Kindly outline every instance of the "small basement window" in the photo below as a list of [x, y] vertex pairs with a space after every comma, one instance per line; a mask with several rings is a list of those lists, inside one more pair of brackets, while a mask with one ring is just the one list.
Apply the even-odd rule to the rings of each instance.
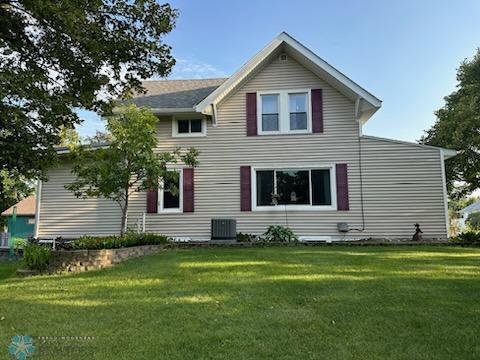
[[176, 137], [197, 136], [206, 136], [206, 123], [205, 119], [175, 119], [174, 117], [172, 127], [172, 136]]

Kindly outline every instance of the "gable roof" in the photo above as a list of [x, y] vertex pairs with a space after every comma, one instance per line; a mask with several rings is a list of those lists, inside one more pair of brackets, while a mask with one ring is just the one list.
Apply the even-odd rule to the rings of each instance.
[[195, 107], [196, 111], [206, 114], [215, 115], [215, 106], [255, 72], [282, 52], [287, 52], [296, 60], [317, 75], [329, 83], [346, 96], [356, 103], [356, 117], [362, 123], [366, 122], [381, 106], [381, 101], [373, 95], [350, 79], [296, 40], [286, 33], [282, 32], [276, 37], [264, 48], [246, 63], [233, 75], [212, 92]]
[[480, 201], [477, 201], [460, 210], [459, 213], [465, 213], [480, 212]]
[[17, 209], [17, 215], [30, 215], [34, 216], [35, 214], [36, 203], [36, 199], [34, 195], [32, 195], [22, 200], [1, 213], [2, 216], [8, 216], [13, 215], [13, 209], [16, 205]]
[[143, 81], [142, 86], [148, 91], [144, 94], [135, 94], [133, 99], [128, 100], [123, 103], [132, 103], [138, 106], [148, 107], [155, 112], [194, 112], [195, 105], [199, 103], [222, 84], [227, 78], [216, 78], [212, 79], [171, 80], [157, 80]]

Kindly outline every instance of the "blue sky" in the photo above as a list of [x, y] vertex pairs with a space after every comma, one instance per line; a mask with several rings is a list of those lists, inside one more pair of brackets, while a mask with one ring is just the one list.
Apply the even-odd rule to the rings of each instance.
[[[281, 31], [287, 32], [353, 80], [384, 101], [383, 106], [369, 121], [364, 129], [365, 134], [415, 141], [433, 124], [435, 117], [433, 112], [443, 105], [443, 97], [455, 89], [457, 67], [463, 59], [472, 57], [480, 43], [480, 0], [435, 0], [400, 1], [299, 1], [268, 0], [244, 1], [201, 1], [175, 0], [170, 3], [181, 11], [176, 29], [164, 39], [172, 47], [177, 63], [170, 77], [178, 79], [185, 78], [220, 77], [230, 75]], [[94, 114], [82, 111], [79, 115], [86, 120], [79, 130], [82, 135], [89, 135], [103, 127], [103, 122]]]

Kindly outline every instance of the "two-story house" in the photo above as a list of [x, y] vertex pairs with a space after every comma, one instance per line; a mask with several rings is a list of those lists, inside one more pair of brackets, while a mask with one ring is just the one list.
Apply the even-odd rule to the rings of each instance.
[[[412, 238], [415, 222], [421, 225], [425, 238], [447, 238], [448, 230], [444, 159], [455, 155], [455, 151], [413, 143], [362, 135], [362, 127], [381, 106], [381, 101], [287, 34], [281, 33], [229, 78], [221, 79], [147, 81], [144, 85], [148, 92], [133, 99], [134, 104], [150, 108], [160, 119], [158, 130], [159, 151], [169, 151], [176, 147], [198, 148], [200, 165], [194, 169], [177, 166], [171, 169], [180, 173], [178, 187], [183, 190], [174, 196], [161, 190], [137, 193], [131, 201], [128, 217], [128, 227], [190, 240], [210, 240], [212, 218], [236, 219], [238, 232], [260, 234], [271, 224], [289, 225], [302, 240], [334, 240], [368, 238]], [[77, 199], [63, 186], [73, 180], [69, 165], [64, 164], [49, 171], [49, 181], [39, 185], [36, 235], [44, 238], [115, 234], [120, 231], [120, 211], [116, 204], [107, 200]]]

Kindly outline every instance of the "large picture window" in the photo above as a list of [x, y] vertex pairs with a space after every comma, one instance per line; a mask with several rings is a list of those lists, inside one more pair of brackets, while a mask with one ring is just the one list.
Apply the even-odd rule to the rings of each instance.
[[325, 167], [327, 168], [287, 169], [259, 169], [254, 171], [255, 193], [255, 203], [257, 208], [272, 208], [283, 205], [306, 209], [319, 207], [328, 208], [333, 207], [333, 167]]
[[282, 91], [262, 92], [258, 93], [257, 103], [259, 103], [260, 109], [257, 121], [260, 135], [274, 134], [299, 133], [307, 133], [311, 132], [310, 90], [280, 90]]

